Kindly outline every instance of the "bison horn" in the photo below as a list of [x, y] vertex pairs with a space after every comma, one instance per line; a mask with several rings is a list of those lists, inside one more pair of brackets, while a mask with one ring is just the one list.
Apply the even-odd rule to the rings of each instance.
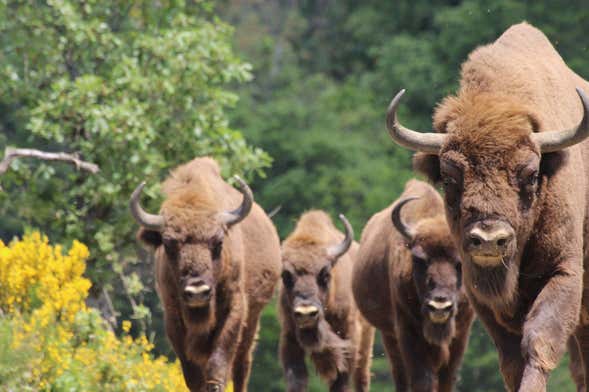
[[391, 216], [394, 227], [408, 240], [411, 241], [415, 235], [414, 230], [403, 222], [401, 218], [401, 211], [404, 205], [413, 200], [419, 199], [419, 197], [409, 197], [402, 200], [397, 203], [393, 209]]
[[428, 133], [422, 133], [406, 128], [400, 124], [397, 120], [396, 112], [401, 98], [405, 92], [403, 88], [392, 100], [387, 110], [386, 123], [387, 128], [392, 139], [399, 144], [414, 151], [420, 151], [431, 154], [438, 154], [441, 147], [446, 137], [444, 134], [430, 132]]
[[220, 216], [221, 221], [229, 227], [242, 221], [249, 213], [252, 207], [253, 203], [253, 195], [251, 190], [247, 184], [238, 176], [235, 176], [238, 186], [239, 190], [243, 196], [243, 200], [241, 205], [236, 209], [232, 211], [226, 211], [221, 213]]
[[580, 88], [575, 88], [581, 100], [583, 108], [583, 117], [580, 123], [576, 126], [570, 129], [562, 131], [536, 133], [531, 136], [540, 147], [542, 153], [554, 152], [576, 144], [580, 142], [589, 136], [589, 100], [585, 94]]
[[354, 235], [352, 227], [348, 220], [347, 220], [343, 214], [340, 214], [339, 217], [343, 223], [345, 227], [346, 234], [344, 240], [339, 244], [328, 247], [327, 252], [328, 257], [335, 261], [336, 260], [346, 253], [350, 246], [353, 240]]
[[139, 200], [143, 189], [146, 184], [144, 180], [143, 182], [139, 184], [132, 194], [130, 200], [129, 206], [132, 214], [134, 218], [139, 224], [148, 229], [152, 230], [159, 231], [163, 230], [164, 226], [164, 217], [161, 215], [156, 215], [148, 213], [141, 207]]

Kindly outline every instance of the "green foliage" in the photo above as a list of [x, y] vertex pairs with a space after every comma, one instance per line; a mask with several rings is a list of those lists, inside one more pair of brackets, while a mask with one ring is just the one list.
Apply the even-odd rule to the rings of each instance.
[[3, 180], [2, 211], [18, 217], [24, 224], [42, 228], [56, 238], [79, 238], [93, 247], [96, 263], [90, 273], [101, 282], [103, 273], [109, 275], [110, 265], [127, 255], [134, 227], [127, 210], [127, 200], [134, 187], [145, 178], [149, 184], [145, 194], [157, 201], [157, 184], [168, 169], [195, 156], [208, 154], [219, 158], [225, 175], [236, 173], [250, 177], [269, 164], [269, 157], [259, 149], [248, 146], [240, 134], [229, 127], [226, 110], [236, 104], [237, 96], [228, 90], [228, 86], [250, 79], [250, 66], [234, 56], [230, 43], [233, 29], [218, 20], [209, 21], [201, 7], [174, 1], [136, 5], [123, 1], [51, 1], [35, 3], [4, 1], [0, 3], [2, 42], [0, 77], [0, 101], [15, 111], [2, 122], [4, 127], [12, 127], [15, 139], [53, 150], [78, 151], [84, 159], [98, 164], [102, 172], [93, 176], [62, 165], [30, 164], [20, 161]]
[[149, 182], [145, 192], [151, 202], [147, 204], [157, 211], [158, 185], [169, 169], [200, 155], [213, 155], [220, 162], [224, 175], [261, 176], [271, 160], [266, 153], [247, 144], [240, 133], [229, 126], [226, 111], [237, 103], [237, 95], [231, 91], [232, 86], [251, 79], [250, 65], [236, 58], [231, 46], [232, 28], [210, 15], [210, 4], [173, 1], [130, 3], [126, 1], [56, 1], [32, 2], [0, 1], [0, 105], [6, 109], [0, 117], [0, 128], [6, 129], [7, 139], [0, 144], [29, 145], [39, 149], [78, 152], [84, 160], [98, 164], [101, 170], [97, 175], [90, 175], [67, 165], [17, 161], [2, 179], [4, 192], [0, 192], [0, 213], [7, 218], [0, 226], [10, 234], [21, 232], [24, 227], [39, 228], [57, 240], [67, 242], [77, 237], [92, 248], [90, 275], [95, 285], [95, 296], [104, 284], [108, 290], [118, 290], [113, 299], [118, 311], [135, 319], [147, 319], [140, 325], [148, 329], [150, 311], [142, 304], [154, 295], [151, 269], [137, 263], [133, 233], [137, 229], [128, 211], [128, 197], [142, 180]]

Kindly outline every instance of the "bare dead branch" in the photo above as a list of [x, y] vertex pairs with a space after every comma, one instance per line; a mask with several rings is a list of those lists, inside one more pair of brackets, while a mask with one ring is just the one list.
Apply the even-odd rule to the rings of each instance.
[[56, 153], [46, 152], [34, 149], [18, 148], [14, 148], [6, 147], [4, 157], [0, 163], [0, 175], [4, 174], [8, 169], [13, 161], [19, 158], [35, 158], [43, 160], [68, 162], [75, 165], [77, 169], [88, 171], [92, 173], [97, 173], [100, 169], [96, 164], [80, 160], [78, 155], [61, 152]]

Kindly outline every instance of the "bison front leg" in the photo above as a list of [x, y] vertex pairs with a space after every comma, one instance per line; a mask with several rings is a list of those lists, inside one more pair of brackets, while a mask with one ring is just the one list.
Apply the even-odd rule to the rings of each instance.
[[348, 372], [343, 372], [345, 373], [338, 373], [336, 378], [330, 385], [330, 392], [346, 392], [350, 391], [349, 384], [349, 380], [350, 376]]
[[402, 318], [398, 319], [399, 330], [398, 334], [401, 354], [403, 359], [404, 367], [409, 380], [410, 390], [414, 392], [430, 392], [438, 390], [438, 379], [429, 360], [431, 348], [423, 338], [421, 334], [421, 328], [411, 324]]
[[545, 391], [549, 373], [555, 368], [565, 351], [569, 337], [573, 332], [578, 322], [581, 300], [582, 284], [580, 272], [575, 273], [573, 268], [567, 271], [565, 264], [561, 269], [561, 273], [551, 278], [544, 287], [534, 302], [526, 318], [523, 329], [522, 352], [525, 362], [523, 375], [519, 389], [520, 392]]
[[230, 375], [236, 352], [241, 335], [245, 316], [245, 302], [243, 295], [239, 294], [234, 296], [232, 301], [228, 305], [228, 312], [227, 317], [223, 320], [219, 320], [221, 323], [219, 332], [214, 341], [212, 352], [207, 363], [205, 372], [207, 388], [207, 392], [223, 392], [226, 385], [227, 379]]
[[286, 387], [286, 392], [302, 392], [306, 391], [308, 382], [308, 375], [305, 363], [305, 352], [301, 346], [298, 343], [294, 335], [287, 326], [283, 326], [281, 331], [280, 340], [280, 357], [284, 371], [287, 386]]

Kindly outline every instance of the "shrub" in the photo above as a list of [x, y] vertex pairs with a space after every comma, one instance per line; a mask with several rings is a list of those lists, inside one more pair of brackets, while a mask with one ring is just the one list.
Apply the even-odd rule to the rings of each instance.
[[0, 386], [8, 390], [31, 391], [172, 391], [186, 390], [179, 363], [171, 363], [164, 357], [154, 357], [151, 353], [153, 346], [144, 335], [134, 338], [129, 334], [131, 322], [123, 321], [123, 336], [119, 338], [109, 329], [96, 310], [86, 307], [85, 302], [91, 282], [83, 276], [88, 250], [82, 243], [75, 241], [66, 254], [60, 245], [53, 246], [49, 244], [47, 237], [35, 232], [7, 246], [0, 241]]

